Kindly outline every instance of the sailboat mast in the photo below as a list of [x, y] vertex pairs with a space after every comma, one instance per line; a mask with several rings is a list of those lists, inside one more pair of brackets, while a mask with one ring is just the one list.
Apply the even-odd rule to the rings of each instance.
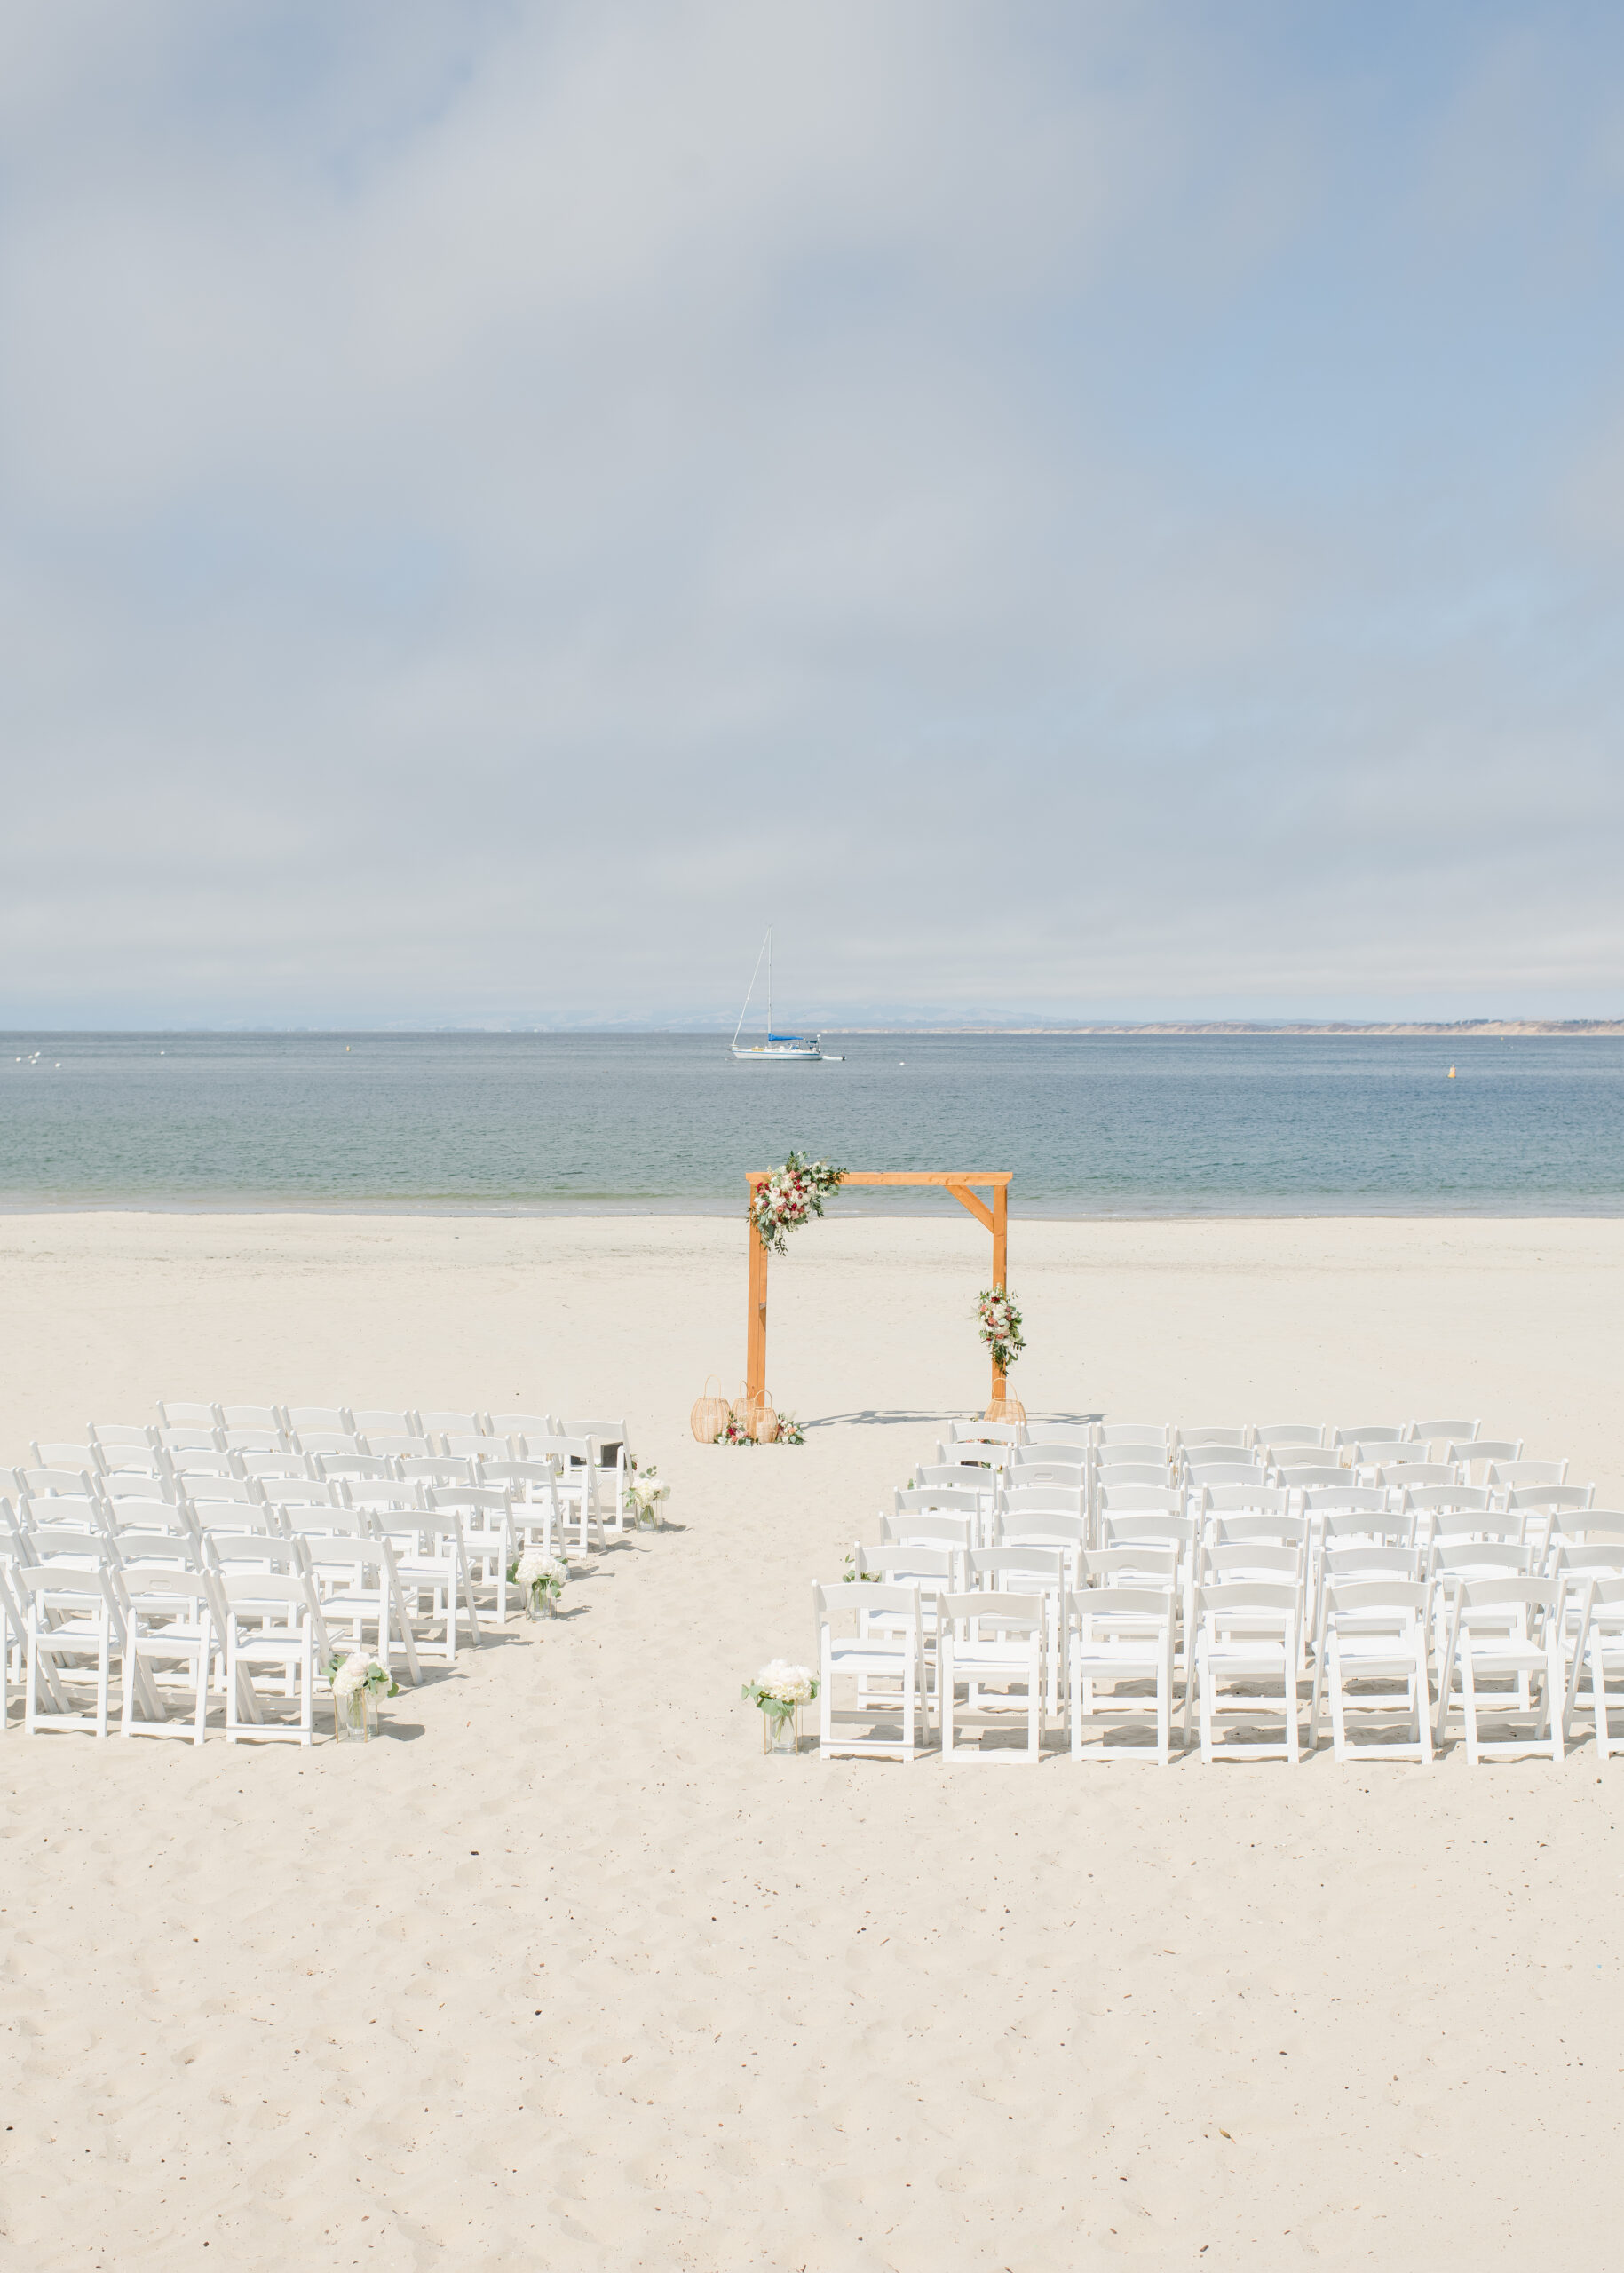
[[[758, 954], [750, 983], [733, 1038], [733, 1044], [736, 1049], [745, 1018], [748, 1014], [756, 978], [759, 974], [763, 955], [769, 949], [771, 936], [770, 927], [767, 935]], [[771, 1022], [769, 1010], [769, 1027]]]
[[767, 1037], [770, 1042], [772, 1034], [772, 933], [771, 926], [767, 933]]

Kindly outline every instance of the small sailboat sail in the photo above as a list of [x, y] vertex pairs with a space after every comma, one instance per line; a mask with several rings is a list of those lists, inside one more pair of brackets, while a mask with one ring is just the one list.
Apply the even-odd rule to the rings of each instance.
[[[823, 1055], [819, 1036], [774, 1033], [772, 1026], [772, 927], [768, 927], [754, 970], [732, 1044], [733, 1058], [745, 1062], [806, 1064], [820, 1062]], [[741, 1045], [740, 1039], [764, 959], [766, 966], [766, 1034], [764, 1042]]]

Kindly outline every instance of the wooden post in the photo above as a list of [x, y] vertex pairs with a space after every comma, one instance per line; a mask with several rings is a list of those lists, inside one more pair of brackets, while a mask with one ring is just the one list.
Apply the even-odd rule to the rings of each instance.
[[[764, 1400], [766, 1392], [766, 1311], [769, 1251], [757, 1234], [753, 1219], [747, 1227], [750, 1250], [747, 1346], [747, 1396], [757, 1404]], [[751, 1176], [749, 1180], [751, 1200], [764, 1177]]]
[[[993, 1188], [993, 1284], [995, 1291], [1007, 1292], [1008, 1184], [1000, 1184]], [[1004, 1399], [1008, 1393], [1005, 1375], [994, 1358], [992, 1369], [992, 1400]]]

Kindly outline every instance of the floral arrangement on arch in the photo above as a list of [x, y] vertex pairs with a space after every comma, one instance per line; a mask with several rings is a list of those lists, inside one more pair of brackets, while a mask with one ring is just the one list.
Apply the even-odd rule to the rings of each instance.
[[1000, 1374], [1007, 1374], [1025, 1347], [1020, 1311], [1006, 1288], [985, 1289], [978, 1296], [977, 1308], [979, 1338], [991, 1352], [993, 1362]]
[[787, 1233], [823, 1213], [823, 1200], [838, 1190], [846, 1172], [824, 1160], [808, 1161], [793, 1150], [783, 1165], [751, 1188], [750, 1222], [763, 1247], [781, 1255], [786, 1252]]

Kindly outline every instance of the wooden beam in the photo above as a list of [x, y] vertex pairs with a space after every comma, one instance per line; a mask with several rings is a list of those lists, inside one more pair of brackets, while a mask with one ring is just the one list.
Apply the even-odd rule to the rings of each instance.
[[975, 1194], [960, 1184], [949, 1184], [946, 1188], [955, 1199], [978, 1219], [989, 1232], [994, 1230], [994, 1217], [992, 1210]]
[[[994, 1190], [993, 1223], [994, 1255], [993, 1285], [995, 1290], [1007, 1291], [1008, 1185], [1002, 1184]], [[1005, 1374], [994, 1360], [992, 1370], [992, 1400], [996, 1401], [1008, 1396]]]
[[1010, 1184], [1013, 1171], [986, 1171], [919, 1172], [903, 1171], [847, 1171], [843, 1179], [843, 1189], [845, 1184], [880, 1185], [949, 1186], [963, 1184], [994, 1186]]

